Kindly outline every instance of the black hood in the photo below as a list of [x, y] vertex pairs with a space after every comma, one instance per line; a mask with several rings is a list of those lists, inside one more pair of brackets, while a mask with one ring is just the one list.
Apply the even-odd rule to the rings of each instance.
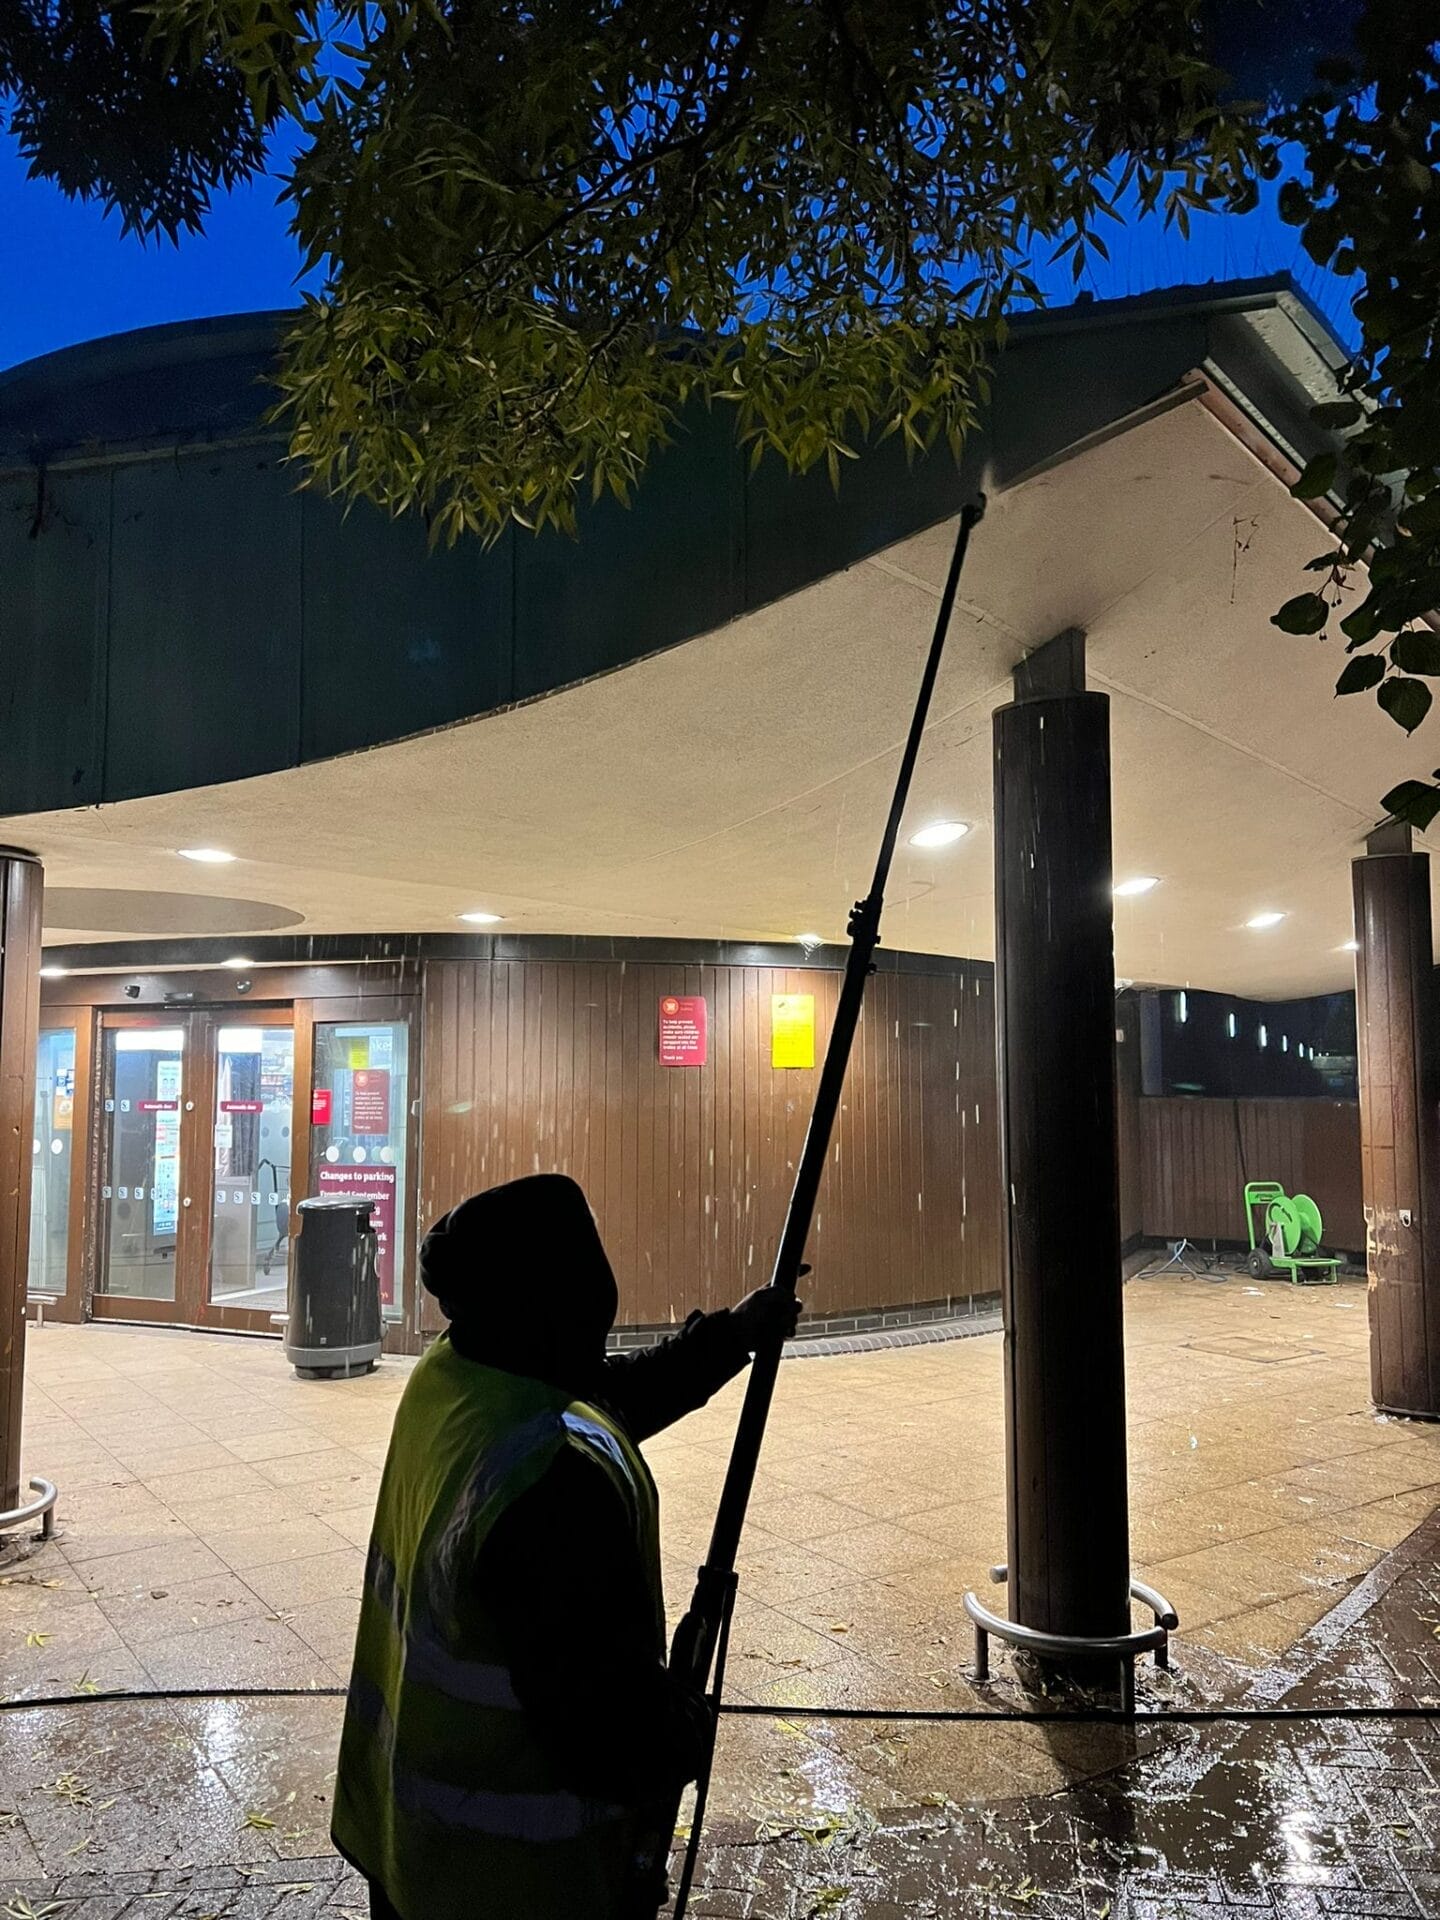
[[618, 1305], [618, 1289], [591, 1210], [581, 1187], [566, 1175], [541, 1174], [506, 1183], [466, 1199], [427, 1232], [420, 1250], [420, 1277], [451, 1323], [453, 1344], [468, 1358], [578, 1392], [598, 1375]]

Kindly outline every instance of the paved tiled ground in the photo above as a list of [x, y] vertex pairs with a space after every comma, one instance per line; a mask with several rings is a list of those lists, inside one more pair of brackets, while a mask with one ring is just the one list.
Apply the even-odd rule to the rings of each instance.
[[[869, 1914], [894, 1911], [906, 1830], [946, 1826], [1028, 1803], [1082, 1822], [1115, 1815], [1065, 1798], [1126, 1759], [1122, 1736], [1025, 1727], [919, 1728], [786, 1720], [786, 1704], [967, 1705], [961, 1594], [1003, 1550], [999, 1341], [984, 1337], [786, 1366], [747, 1542], [731, 1669], [731, 1697], [776, 1708], [760, 1720], [727, 1723], [715, 1785], [716, 1820], [747, 1839], [716, 1855], [747, 1875], [803, 1828], [788, 1878], [828, 1911], [825, 1874], [875, 1829]], [[370, 1508], [403, 1365], [353, 1383], [300, 1383], [271, 1344], [108, 1328], [48, 1327], [30, 1338], [29, 1464], [62, 1484], [61, 1537], [47, 1551], [0, 1575], [0, 1690], [31, 1696], [109, 1687], [333, 1685], [344, 1676]], [[1367, 1408], [1364, 1292], [1162, 1279], [1127, 1289], [1135, 1562], [1182, 1610], [1181, 1697], [1198, 1697], [1270, 1667], [1440, 1498], [1440, 1431], [1376, 1418]], [[102, 1874], [188, 1862], [208, 1872], [316, 1856], [323, 1846], [337, 1706], [317, 1701], [98, 1705], [6, 1716], [0, 1816], [0, 1888], [94, 1864]], [[685, 1599], [728, 1451], [737, 1393], [650, 1446], [663, 1492], [672, 1607]], [[791, 1915], [736, 1882], [717, 1912]], [[323, 1892], [298, 1865], [276, 1912], [301, 1912]], [[254, 1904], [212, 1904], [201, 1889], [186, 1913], [270, 1911]]]
[[[953, 1773], [943, 1737], [929, 1736], [935, 1790], [915, 1803], [878, 1811], [854, 1807], [809, 1824], [720, 1821], [709, 1830], [693, 1913], [700, 1920], [811, 1920], [832, 1913], [846, 1920], [927, 1920], [944, 1915], [1090, 1917], [1094, 1920], [1314, 1920], [1340, 1915], [1429, 1920], [1440, 1914], [1440, 1718], [1402, 1717], [1401, 1709], [1424, 1705], [1440, 1715], [1440, 1576], [1435, 1568], [1440, 1526], [1431, 1521], [1269, 1671], [1234, 1692], [1237, 1713], [1277, 1707], [1323, 1710], [1335, 1717], [1287, 1723], [1239, 1718], [1227, 1724], [1146, 1731], [1139, 1754], [1060, 1791], [974, 1805]], [[1345, 1718], [1354, 1709], [1391, 1711], [1390, 1718]]]

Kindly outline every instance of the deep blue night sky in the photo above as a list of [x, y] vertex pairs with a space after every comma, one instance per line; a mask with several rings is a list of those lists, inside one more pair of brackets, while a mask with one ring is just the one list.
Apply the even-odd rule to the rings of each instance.
[[[298, 255], [287, 231], [287, 211], [276, 204], [277, 181], [255, 182], [216, 205], [206, 234], [175, 247], [121, 237], [118, 220], [67, 201], [49, 184], [29, 181], [12, 143], [0, 138], [0, 368], [90, 338], [166, 321], [296, 304]], [[1356, 286], [1326, 276], [1302, 253], [1295, 231], [1280, 223], [1268, 205], [1245, 219], [1197, 218], [1188, 243], [1153, 219], [1125, 229], [1106, 227], [1111, 262], [1096, 262], [1080, 284], [1102, 299], [1165, 286], [1290, 272], [1348, 338], [1353, 334], [1347, 303]], [[1067, 266], [1046, 277], [1053, 304], [1074, 297]]]

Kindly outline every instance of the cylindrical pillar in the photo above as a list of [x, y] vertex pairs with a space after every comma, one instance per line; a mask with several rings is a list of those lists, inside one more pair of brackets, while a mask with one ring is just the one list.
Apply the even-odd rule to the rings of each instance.
[[40, 862], [31, 855], [0, 847], [0, 1512], [18, 1506], [25, 1328], [39, 995], [43, 874]]
[[1129, 1631], [1129, 1555], [1117, 1138], [1109, 736], [1107, 697], [1078, 690], [1020, 698], [994, 715], [997, 945], [996, 1005], [1005, 1235], [1002, 1277], [1006, 1392], [1010, 1616], [1024, 1625], [1064, 1635], [1107, 1636]]
[[1363, 1197], [1366, 1219], [1373, 1400], [1385, 1411], [1440, 1418], [1440, 1103], [1440, 1039], [1435, 1016], [1429, 856], [1404, 850], [1371, 854], [1353, 863], [1357, 974], [1357, 1022]]

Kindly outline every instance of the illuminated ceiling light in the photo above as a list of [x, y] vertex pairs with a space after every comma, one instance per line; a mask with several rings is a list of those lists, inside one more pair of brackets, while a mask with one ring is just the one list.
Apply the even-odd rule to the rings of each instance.
[[191, 861], [204, 864], [229, 864], [236, 860], [237, 856], [225, 850], [207, 847], [177, 849], [179, 856]]
[[67, 976], [69, 970], [63, 966], [51, 964], [41, 966], [39, 970], [39, 977], [43, 979], [54, 979]]
[[1266, 930], [1279, 924], [1287, 916], [1282, 912], [1268, 910], [1255, 915], [1245, 923], [1247, 928], [1251, 930]]
[[1116, 897], [1130, 897], [1142, 895], [1154, 889], [1159, 883], [1159, 876], [1140, 875], [1115, 884], [1113, 892]]
[[251, 959], [241, 956], [235, 956], [227, 959], [221, 963], [224, 968], [237, 971], [242, 971], [252, 968], [254, 963]]
[[1262, 1023], [1258, 1030], [1258, 1046], [1263, 1049], [1268, 1046], [1268, 1036], [1266, 1027]]
[[1352, 939], [1344, 943], [1338, 950], [1347, 953], [1357, 953], [1359, 950], [1359, 944], [1358, 940]]
[[821, 947], [824, 943], [823, 937], [812, 931], [794, 936], [797, 942], [807, 954]]
[[456, 917], [462, 922], [473, 925], [489, 925], [501, 922], [504, 917], [495, 913], [482, 910], [475, 910], [461, 913]]
[[1238, 1030], [1237, 1016], [1232, 1012], [1227, 1015], [1227, 1034], [1230, 1039], [1236, 1038]]
[[1186, 992], [1182, 989], [1177, 995], [1176, 1011], [1177, 1019], [1180, 1024], [1185, 1024], [1188, 1020], [1188, 1001]]
[[962, 838], [971, 830], [968, 823], [949, 820], [940, 820], [923, 827], [910, 836], [909, 844], [916, 847], [930, 849], [948, 846]]

